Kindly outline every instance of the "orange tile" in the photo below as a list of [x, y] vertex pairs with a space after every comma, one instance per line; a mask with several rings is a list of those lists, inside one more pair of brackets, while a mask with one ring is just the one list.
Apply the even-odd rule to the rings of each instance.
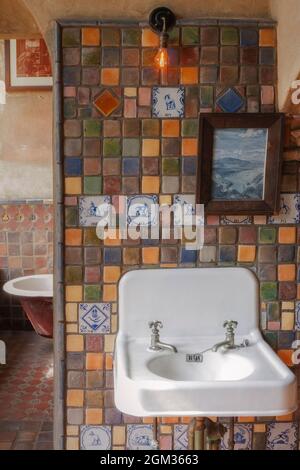
[[159, 262], [159, 248], [157, 247], [147, 247], [142, 249], [142, 259], [144, 264], [158, 264]]
[[250, 246], [244, 245], [240, 245], [238, 248], [238, 261], [241, 262], [254, 262], [256, 257], [256, 246], [254, 246], [248, 245]]
[[74, 195], [81, 194], [82, 192], [82, 181], [80, 177], [68, 177], [66, 178], [65, 179], [65, 194], [68, 195]]
[[102, 85], [106, 85], [115, 86], [119, 84], [119, 80], [120, 70], [119, 68], [102, 68], [101, 73], [101, 83]]
[[267, 28], [265, 29], [261, 29], [259, 33], [259, 45], [262, 46], [267, 46], [274, 47], [276, 44], [276, 30], [271, 28]]
[[100, 43], [100, 28], [87, 27], [82, 29], [82, 45], [87, 46], [98, 46]]
[[142, 31], [142, 46], [145, 47], [159, 47], [159, 44], [160, 42], [158, 34], [154, 33], [151, 29], [147, 28], [144, 28]]
[[287, 265], [278, 265], [278, 280], [281, 281], [294, 281], [296, 276], [296, 267], [294, 264], [291, 264]]
[[80, 285], [74, 285], [70, 286], [66, 286], [65, 291], [66, 302], [78, 302], [82, 301], [82, 286]]
[[182, 140], [182, 155], [185, 156], [197, 156], [198, 152], [198, 140], [194, 138], [187, 138]]
[[290, 422], [294, 420], [294, 418], [293, 414], [289, 414], [287, 415], [276, 417], [276, 421], [281, 422]]
[[84, 395], [83, 390], [77, 390], [73, 389], [67, 391], [67, 406], [80, 407], [84, 406], [83, 405]]
[[162, 123], [162, 136], [165, 137], [179, 137], [180, 127], [179, 120], [175, 119], [170, 119], [168, 120], [163, 120]]
[[69, 352], [79, 352], [83, 351], [84, 346], [83, 337], [82, 335], [77, 335], [73, 334], [71, 335], [67, 335], [66, 342], [66, 351]]
[[119, 279], [121, 274], [121, 270], [120, 267], [110, 266], [106, 266], [104, 267], [103, 276], [104, 282], [109, 283], [119, 282], [118, 281]]
[[117, 299], [117, 288], [116, 284], [105, 284], [103, 287], [103, 301], [108, 302], [116, 301]]
[[157, 156], [159, 155], [160, 147], [160, 143], [159, 139], [143, 139], [142, 146], [142, 156], [145, 157], [152, 157]]
[[162, 423], [167, 424], [175, 424], [179, 422], [177, 421], [179, 421], [177, 417], [162, 417]]
[[154, 418], [148, 417], [146, 417], [142, 419], [144, 424], [153, 424], [154, 422]]
[[295, 244], [296, 242], [296, 228], [294, 227], [280, 227], [279, 230], [279, 243], [284, 244]]
[[86, 424], [91, 425], [97, 425], [102, 424], [103, 420], [103, 410], [101, 409], [88, 408], [87, 410], [86, 408], [85, 420], [86, 418]]
[[106, 354], [105, 361], [105, 369], [108, 370], [112, 370], [113, 364], [113, 356], [110, 354]]
[[65, 232], [65, 244], [68, 246], [80, 246], [82, 243], [82, 230], [80, 229], [66, 229]]
[[194, 84], [198, 84], [198, 79], [199, 71], [197, 67], [182, 67], [180, 70], [180, 83], [186, 85]]
[[294, 365], [292, 360], [292, 356], [294, 351], [292, 350], [280, 350], [276, 353], [278, 353], [278, 355], [284, 363], [288, 366], [292, 366]]
[[108, 229], [105, 233], [104, 245], [109, 246], [119, 246], [121, 243], [120, 234], [120, 230], [118, 229]]
[[86, 369], [89, 370], [102, 370], [103, 368], [103, 354], [99, 353], [87, 353], [86, 356]]
[[143, 177], [142, 178], [142, 193], [145, 194], [149, 193], [152, 194], [154, 193], [155, 194], [159, 193], [160, 185], [160, 179], [159, 177], [151, 176], [145, 176]]
[[255, 422], [255, 418], [253, 417], [239, 417], [238, 420], [238, 422], [243, 423], [250, 423]]

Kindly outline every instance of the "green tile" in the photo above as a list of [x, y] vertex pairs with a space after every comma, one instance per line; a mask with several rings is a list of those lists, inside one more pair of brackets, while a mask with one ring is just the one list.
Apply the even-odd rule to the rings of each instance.
[[87, 66], [99, 65], [100, 61], [100, 48], [96, 47], [89, 47], [85, 48], [82, 48], [82, 65]]
[[85, 285], [84, 288], [84, 300], [89, 302], [96, 302], [101, 300], [101, 287], [97, 285]]
[[182, 121], [182, 136], [185, 137], [197, 137], [198, 133], [198, 120], [194, 119], [187, 119]]
[[101, 132], [101, 121], [99, 120], [85, 120], [84, 123], [84, 136], [87, 137], [99, 137]]
[[174, 27], [169, 33], [169, 40], [168, 44], [171, 46], [172, 45], [178, 45], [179, 43], [179, 29], [178, 27]]
[[110, 157], [116, 156], [120, 156], [121, 154], [121, 146], [120, 139], [112, 138], [110, 139], [104, 139], [103, 148], [103, 155], [106, 156], [112, 156]]
[[140, 41], [141, 33], [139, 29], [124, 29], [122, 32], [122, 42], [123, 46], [138, 46], [140, 45]]
[[76, 117], [76, 102], [74, 98], [69, 98], [64, 100], [64, 118], [66, 119], [70, 119]]
[[87, 246], [98, 246], [102, 244], [102, 240], [97, 236], [97, 231], [96, 233], [95, 227], [91, 228], [88, 228], [84, 230], [84, 245]]
[[225, 27], [221, 29], [221, 44], [224, 45], [238, 45], [239, 43], [239, 36], [238, 31], [236, 28], [230, 27]]
[[74, 28], [65, 28], [63, 29], [62, 38], [62, 44], [64, 47], [80, 45], [80, 29]]
[[274, 282], [262, 282], [260, 288], [260, 293], [262, 302], [263, 301], [275, 301], [277, 298], [277, 284]]
[[274, 227], [261, 227], [259, 230], [259, 242], [263, 244], [274, 244], [276, 241], [276, 228]]
[[162, 168], [163, 166], [163, 175], [170, 176], [175, 176], [179, 175], [180, 169], [180, 160], [176, 158], [164, 158]]
[[270, 346], [272, 348], [275, 350], [277, 349], [277, 344], [278, 336], [277, 332], [274, 332], [268, 331], [263, 333], [264, 338], [266, 341]]
[[214, 103], [214, 87], [210, 86], [201, 86], [200, 89], [200, 106], [203, 107], [212, 107]]
[[101, 194], [102, 190], [102, 177], [98, 176], [88, 176], [84, 177], [84, 194], [92, 195]]
[[140, 143], [139, 139], [123, 139], [123, 152], [122, 150], [123, 156], [136, 156], [136, 157], [140, 155]]
[[188, 45], [199, 44], [199, 28], [194, 26], [188, 26], [182, 28], [182, 44], [184, 45]]
[[274, 302], [272, 303], [268, 303], [267, 306], [267, 315], [268, 321], [280, 321], [280, 308], [279, 303]]
[[65, 269], [65, 278], [66, 282], [74, 283], [78, 282], [82, 282], [82, 267], [80, 266], [67, 266]]
[[77, 207], [69, 207], [65, 208], [65, 223], [67, 227], [76, 227], [78, 224], [78, 211]]

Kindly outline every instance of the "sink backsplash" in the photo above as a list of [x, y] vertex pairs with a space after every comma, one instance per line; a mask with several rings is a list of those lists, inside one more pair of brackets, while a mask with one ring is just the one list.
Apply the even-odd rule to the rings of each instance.
[[[67, 360], [67, 448], [137, 448], [140, 436], [148, 436], [150, 443], [154, 421], [123, 415], [114, 407], [112, 369], [114, 342], [118, 324], [117, 286], [121, 274], [131, 269], [155, 267], [249, 266], [260, 279], [261, 309], [261, 325], [267, 340], [287, 364], [291, 366], [292, 343], [300, 334], [300, 230], [298, 226], [300, 220], [299, 141], [300, 117], [288, 118], [282, 180], [281, 215], [268, 220], [263, 216], [224, 217], [210, 216], [205, 219], [205, 247], [199, 252], [185, 250], [177, 240], [101, 242], [96, 236], [93, 215], [87, 208], [98, 204], [99, 194], [116, 201], [119, 195], [138, 196], [141, 202], [148, 198], [169, 204], [178, 196], [195, 194], [198, 143], [197, 138], [199, 112], [274, 112], [277, 80], [276, 28], [273, 22], [214, 21], [184, 22], [174, 30], [170, 39], [170, 64], [167, 75], [162, 79], [153, 61], [159, 43], [157, 37], [146, 27], [137, 23], [119, 24], [78, 24], [62, 27], [62, 55], [64, 123], [65, 233], [65, 308]], [[237, 448], [270, 449], [297, 449], [298, 426], [295, 415], [271, 422], [253, 417], [239, 419], [236, 424]], [[159, 440], [161, 449], [184, 449], [187, 444], [187, 419], [165, 418], [159, 421]], [[92, 432], [100, 438], [91, 439]], [[226, 449], [226, 435], [222, 446]], [[94, 447], [92, 442], [102, 442]]]

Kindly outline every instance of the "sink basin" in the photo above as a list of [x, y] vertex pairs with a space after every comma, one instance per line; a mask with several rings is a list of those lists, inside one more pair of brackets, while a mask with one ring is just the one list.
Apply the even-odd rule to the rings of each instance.
[[[258, 327], [258, 314], [259, 298], [258, 281], [252, 272], [243, 268], [205, 268], [201, 269], [149, 270], [132, 271], [124, 275], [119, 284], [120, 312], [120, 327], [117, 335], [114, 361], [115, 401], [117, 407], [126, 414], [143, 417], [158, 416], [280, 416], [293, 412], [297, 407], [297, 389], [296, 378], [263, 339]], [[223, 347], [216, 352], [211, 351], [204, 353], [203, 362], [186, 362], [186, 355], [199, 353], [224, 340], [225, 334], [223, 327], [224, 320], [237, 320], [236, 344], [248, 339], [249, 347], [226, 351]], [[179, 352], [165, 351], [153, 352], [148, 349], [151, 335], [147, 322], [158, 319], [162, 321], [161, 341], [174, 345]]]
[[203, 363], [187, 363], [185, 354], [180, 354], [166, 355], [150, 359], [146, 365], [150, 372], [162, 378], [174, 381], [184, 382], [215, 381], [234, 381], [243, 379], [251, 374], [254, 370], [254, 366], [249, 359], [243, 357], [238, 353], [233, 353], [227, 352], [223, 354], [219, 352], [215, 353], [209, 351], [205, 356]]

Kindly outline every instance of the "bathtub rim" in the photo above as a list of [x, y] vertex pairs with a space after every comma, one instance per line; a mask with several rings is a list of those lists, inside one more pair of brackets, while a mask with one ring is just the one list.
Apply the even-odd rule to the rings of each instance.
[[14, 286], [16, 282], [22, 281], [32, 278], [30, 279], [52, 278], [52, 287], [53, 285], [53, 274], [35, 274], [37, 275], [24, 276], [13, 279], [8, 281], [4, 284], [3, 289], [6, 293], [14, 296], [28, 298], [46, 298], [53, 299], [53, 286], [51, 290], [39, 290], [21, 289]]

